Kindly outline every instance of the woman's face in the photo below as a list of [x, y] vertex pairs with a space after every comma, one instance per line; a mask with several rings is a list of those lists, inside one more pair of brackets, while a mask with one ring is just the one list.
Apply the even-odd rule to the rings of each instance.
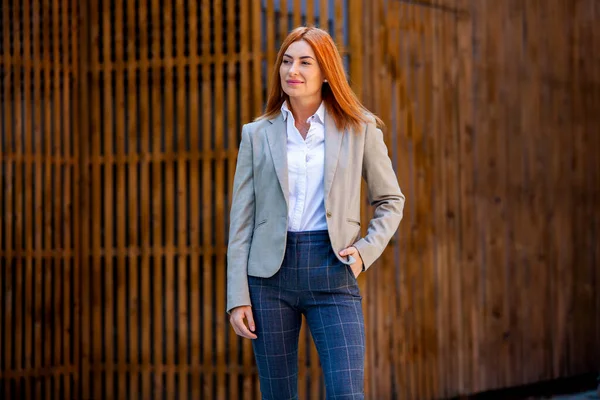
[[280, 68], [280, 78], [283, 91], [291, 98], [303, 98], [320, 97], [324, 77], [312, 48], [306, 41], [301, 40], [293, 43], [286, 49]]

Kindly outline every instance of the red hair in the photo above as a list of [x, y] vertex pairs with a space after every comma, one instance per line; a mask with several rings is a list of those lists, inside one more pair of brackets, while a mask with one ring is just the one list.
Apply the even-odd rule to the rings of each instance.
[[281, 107], [284, 102], [289, 100], [289, 96], [282, 89], [279, 70], [282, 62], [284, 53], [291, 44], [297, 41], [304, 40], [310, 45], [314, 52], [318, 63], [324, 76], [328, 82], [322, 85], [321, 94], [327, 110], [332, 116], [338, 129], [354, 128], [358, 129], [362, 124], [375, 120], [378, 126], [384, 127], [383, 121], [363, 106], [352, 90], [347, 81], [341, 56], [331, 36], [324, 30], [313, 27], [298, 27], [289, 33], [283, 42], [277, 56], [271, 79], [271, 86], [268, 97], [265, 112], [256, 119], [271, 119], [281, 112]]

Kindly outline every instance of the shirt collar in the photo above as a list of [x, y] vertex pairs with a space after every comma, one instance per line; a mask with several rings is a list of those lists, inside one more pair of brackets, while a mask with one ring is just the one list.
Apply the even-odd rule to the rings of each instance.
[[[322, 123], [320, 124], [324, 124], [324, 119], [325, 109], [324, 102], [321, 102], [320, 106], [319, 107], [315, 113], [309, 119], [309, 120], [314, 117], [316, 121]], [[282, 114], [284, 121], [288, 121], [287, 120], [288, 115], [292, 115], [292, 119], [294, 117], [293, 116], [290, 111], [287, 104], [287, 101], [284, 101], [281, 107]]]

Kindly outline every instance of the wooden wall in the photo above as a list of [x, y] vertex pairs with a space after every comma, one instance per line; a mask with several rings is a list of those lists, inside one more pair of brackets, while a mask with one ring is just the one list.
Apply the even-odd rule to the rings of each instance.
[[[386, 139], [407, 203], [404, 222], [378, 265], [359, 278], [367, 322], [367, 398], [441, 398], [600, 370], [600, 214], [597, 210], [600, 187], [599, 55], [600, 4], [593, 0], [480, 0], [216, 1], [2, 0], [0, 51], [1, 175], [0, 280], [0, 375], [0, 393], [7, 398], [124, 398], [259, 399], [250, 342], [236, 338], [225, 316], [225, 257], [230, 196], [241, 125], [262, 111], [265, 89], [279, 43], [291, 27], [311, 23], [329, 29], [344, 55], [352, 85], [367, 105], [387, 122]], [[301, 336], [299, 389], [302, 399], [324, 398], [316, 351], [305, 328]]]
[[600, 197], [600, 81], [599, 35], [600, 5], [597, 1], [458, 1], [420, 2], [373, 2], [364, 14], [363, 100], [388, 121], [388, 140], [407, 199], [407, 208], [397, 241], [380, 266], [369, 271], [362, 280], [367, 289], [366, 308], [370, 338], [369, 367], [376, 370], [369, 374], [371, 394], [384, 399], [391, 391], [403, 398], [437, 398], [507, 387], [600, 370], [600, 212], [597, 204]]
[[0, 41], [0, 312], [0, 397], [4, 399], [20, 399], [41, 398], [46, 393], [53, 398], [71, 398], [75, 396], [75, 381], [79, 372], [79, 287], [77, 278], [81, 267], [78, 258], [79, 206], [78, 168], [80, 135], [77, 123], [76, 105], [77, 101], [77, 19], [73, 12], [76, 1], [3, 1], [0, 13], [1, 34]]

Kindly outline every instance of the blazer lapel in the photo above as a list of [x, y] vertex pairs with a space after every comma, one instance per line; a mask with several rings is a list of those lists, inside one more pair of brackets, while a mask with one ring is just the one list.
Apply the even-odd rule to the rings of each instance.
[[325, 160], [324, 183], [324, 198], [327, 199], [330, 192], [333, 180], [338, 162], [343, 136], [345, 132], [340, 132], [337, 128], [333, 119], [327, 111], [325, 113]]
[[284, 195], [286, 203], [289, 207], [288, 169], [287, 160], [287, 145], [286, 126], [281, 113], [270, 121], [271, 125], [267, 127], [267, 138], [277, 177]]

